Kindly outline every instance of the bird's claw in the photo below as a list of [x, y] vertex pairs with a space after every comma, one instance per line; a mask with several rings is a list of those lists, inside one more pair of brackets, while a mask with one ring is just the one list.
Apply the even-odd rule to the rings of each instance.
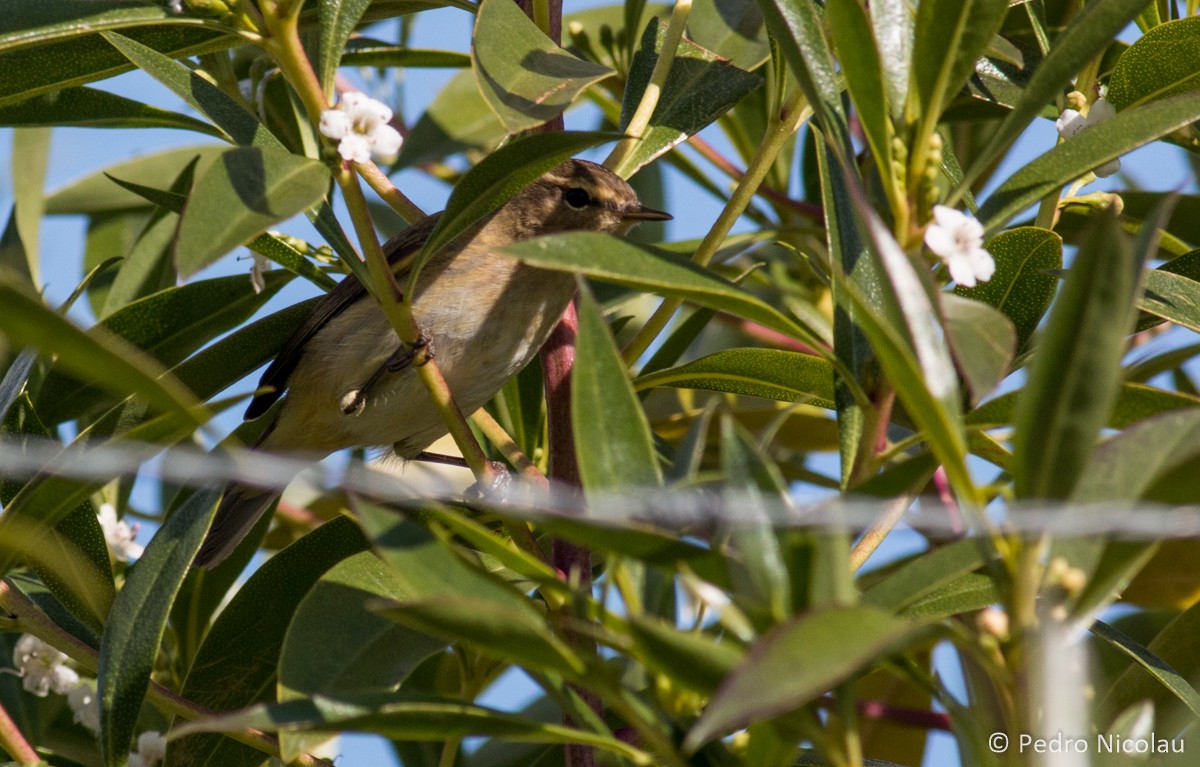
[[348, 391], [343, 395], [340, 406], [344, 415], [357, 415], [362, 412], [367, 396], [385, 373], [398, 373], [410, 365], [423, 366], [435, 357], [431, 335], [422, 327], [416, 340], [411, 344], [402, 343], [367, 380], [361, 387]]
[[498, 461], [490, 461], [492, 472], [492, 480], [487, 483], [477, 482], [473, 484], [464, 491], [464, 498], [468, 503], [481, 502], [503, 503], [508, 499], [513, 483], [513, 478], [506, 465]]

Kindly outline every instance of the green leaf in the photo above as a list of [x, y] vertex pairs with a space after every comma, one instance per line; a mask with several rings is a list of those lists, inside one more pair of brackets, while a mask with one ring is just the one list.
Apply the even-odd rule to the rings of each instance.
[[764, 616], [762, 623], [783, 621], [793, 610], [793, 590], [781, 543], [772, 523], [772, 509], [786, 505], [786, 485], [777, 467], [762, 455], [752, 436], [726, 413], [721, 420], [721, 468], [726, 480], [726, 503], [730, 509], [736, 509], [736, 518], [727, 523], [731, 557], [730, 574], [737, 603], [749, 612]]
[[1194, 92], [1152, 102], [1120, 112], [1111, 119], [1092, 126], [1033, 160], [1003, 182], [980, 207], [979, 217], [988, 232], [995, 232], [1014, 216], [1058, 187], [1125, 153], [1200, 119], [1200, 92]]
[[177, 730], [178, 735], [185, 736], [198, 732], [216, 731], [232, 733], [251, 728], [272, 732], [301, 730], [332, 733], [348, 730], [374, 733], [399, 741], [428, 741], [443, 742], [473, 736], [485, 736], [521, 742], [578, 743], [605, 749], [644, 767], [655, 764], [649, 755], [616, 739], [561, 725], [546, 724], [499, 711], [454, 700], [393, 693], [338, 698], [317, 697], [266, 706], [254, 706], [244, 711], [185, 724]]
[[1008, 0], [924, 0], [918, 6], [916, 15], [915, 40], [910, 86], [906, 112], [910, 122], [935, 126], [946, 106], [975, 70], [976, 61], [982, 56], [999, 30], [1008, 9]]
[[826, 12], [841, 67], [862, 128], [886, 189], [895, 187], [892, 146], [893, 133], [889, 118], [889, 106], [880, 57], [867, 13], [857, 0], [834, 0], [827, 4]]
[[[1172, 732], [1195, 721], [1196, 713], [1189, 709], [1180, 716], [1173, 709], [1172, 702], [1178, 700], [1190, 704], [1196, 701], [1196, 693], [1188, 680], [1194, 680], [1199, 669], [1195, 652], [1195, 638], [1200, 630], [1200, 606], [1192, 606], [1178, 615], [1145, 646], [1145, 653], [1138, 652], [1141, 657], [1134, 657], [1135, 663], [1122, 673], [1101, 697], [1094, 719], [1101, 728], [1134, 703], [1148, 699], [1155, 707], [1155, 729], [1159, 732]], [[1127, 642], [1128, 647], [1117, 647], [1128, 656], [1135, 648]]]
[[516, 139], [485, 158], [467, 172], [455, 186], [445, 209], [425, 244], [417, 263], [422, 264], [438, 251], [547, 172], [579, 152], [616, 138], [613, 134], [585, 132], [560, 132], [534, 134]]
[[1135, 424], [1102, 444], [1095, 451], [1072, 496], [1073, 500], [1083, 503], [1140, 499], [1162, 476], [1200, 455], [1200, 409], [1187, 409], [1155, 416]]
[[327, 95], [333, 93], [334, 81], [342, 55], [351, 34], [370, 4], [370, 0], [319, 0], [317, 7], [320, 24], [319, 43], [319, 53], [316, 64], [316, 73], [322, 88]]
[[[725, 680], [685, 738], [683, 747], [691, 753], [714, 738], [738, 728], [791, 711], [814, 699], [887, 653], [912, 635], [916, 625], [892, 617], [873, 607], [823, 609], [811, 612], [783, 623], [752, 645], [745, 660]], [[813, 658], [821, 658], [820, 664], [811, 662]], [[788, 684], [779, 684], [780, 679], [786, 679]]]
[[962, 576], [980, 569], [986, 562], [984, 544], [974, 538], [952, 543], [918, 555], [907, 562], [897, 567], [864, 591], [863, 600], [866, 604], [894, 612], [901, 611]]
[[666, 676], [678, 684], [706, 695], [712, 695], [724, 679], [744, 658], [744, 650], [728, 639], [722, 641], [706, 633], [680, 630], [663, 620], [649, 616], [630, 616], [629, 630], [635, 649], [632, 654], [655, 671]]
[[[293, 243], [290, 238], [271, 232], [267, 232], [244, 244], [248, 249], [265, 256], [294, 273], [305, 278], [325, 291], [331, 290], [337, 283], [312, 263]], [[170, 191], [164, 191], [123, 180], [114, 176], [109, 176], [113, 182], [164, 209], [177, 213], [182, 213], [187, 203], [187, 198], [182, 190], [185, 185], [177, 181]], [[190, 176], [186, 184], [186, 190], [191, 190]]]
[[870, 16], [887, 94], [887, 103], [892, 119], [898, 122], [902, 120], [908, 91], [911, 69], [915, 19], [906, 0], [875, 0], [870, 7]]
[[841, 156], [851, 156], [852, 144], [841, 97], [842, 84], [831, 52], [827, 44], [822, 19], [813, 0], [758, 0], [769, 32], [782, 51], [814, 111], [818, 126], [832, 141], [833, 151]]
[[372, 613], [367, 606], [374, 600], [396, 598], [403, 590], [390, 569], [373, 552], [363, 551], [335, 564], [314, 583], [297, 607], [284, 638], [279, 663], [279, 682], [293, 696], [393, 689], [425, 658], [445, 647], [445, 641], [410, 631]]
[[869, 340], [882, 368], [896, 388], [898, 398], [929, 441], [933, 452], [947, 469], [951, 480], [960, 491], [970, 482], [965, 466], [966, 444], [962, 426], [957, 375], [945, 343], [934, 300], [937, 293], [928, 270], [918, 270], [865, 200], [861, 189], [849, 182], [845, 185], [854, 212], [870, 239], [869, 257], [875, 264], [873, 272], [882, 278], [878, 290], [882, 306], [870, 303], [853, 282], [842, 275], [835, 275], [835, 284], [840, 285], [858, 326]]
[[1077, 76], [1087, 63], [1102, 53], [1150, 0], [1106, 0], [1086, 4], [1071, 16], [1069, 24], [1054, 40], [1054, 44], [1034, 70], [1028, 82], [1021, 88], [1019, 99], [982, 149], [974, 157], [956, 191], [962, 191], [996, 162], [998, 158], [1039, 114], [1062, 93], [1064, 84]]
[[[40, 527], [36, 520], [27, 520], [8, 526], [0, 540], [0, 545], [7, 549], [10, 556], [24, 560], [60, 604], [94, 636], [99, 637], [116, 593], [108, 548], [91, 501], [83, 500], [50, 530]], [[7, 413], [0, 430], [6, 440], [5, 452], [12, 454], [24, 453], [26, 442], [38, 442], [50, 439], [50, 434], [38, 418], [27, 396], [21, 396], [14, 408], [8, 403], [1, 412]], [[7, 510], [23, 484], [12, 478], [0, 479], [0, 504]]]
[[1194, 716], [1200, 716], [1200, 693], [1188, 682], [1186, 678], [1150, 650], [1118, 630], [1100, 621], [1094, 621], [1089, 628], [1092, 633], [1132, 659], [1147, 673], [1164, 686], [1190, 710]]
[[560, 47], [543, 34], [519, 6], [509, 0], [482, 0], [476, 13], [471, 50], [473, 69], [479, 90], [510, 135], [538, 126], [562, 114], [583, 90], [614, 73], [611, 69], [576, 57]]
[[[619, 165], [611, 170], [623, 177], [630, 177], [639, 169], [726, 113], [761, 83], [761, 78], [743, 71], [687, 40], [682, 39], [646, 131], [631, 152], [623, 157]], [[656, 19], [651, 21], [643, 36], [641, 47], [632, 62], [622, 102], [620, 125], [625, 130], [633, 116], [649, 82], [665, 38], [665, 28]]]
[[209, 124], [188, 116], [164, 110], [107, 92], [85, 87], [76, 87], [45, 94], [13, 105], [0, 107], [0, 126], [60, 126], [110, 128], [165, 128], [187, 130], [222, 138], [224, 134]]
[[452, 641], [466, 642], [478, 650], [536, 668], [547, 668], [576, 679], [586, 671], [583, 662], [548, 623], [546, 618], [523, 595], [479, 567], [470, 565], [432, 536], [428, 530], [391, 512], [360, 503], [356, 509], [360, 523], [396, 576], [397, 599], [376, 608], [378, 613], [409, 627]]
[[954, 294], [990, 304], [1008, 317], [1016, 331], [1016, 351], [1024, 350], [1050, 304], [1058, 288], [1057, 272], [1062, 268], [1062, 239], [1055, 232], [1035, 227], [1017, 227], [1000, 233], [986, 242], [985, 246], [995, 261], [996, 270], [991, 280], [979, 283], [973, 288], [956, 286]]
[[768, 40], [761, 12], [753, 0], [696, 0], [688, 18], [687, 37], [700, 46], [728, 60], [734, 66], [747, 71], [753, 70], [766, 61], [770, 53]]
[[982, 609], [1003, 600], [1004, 595], [994, 579], [990, 576], [974, 573], [968, 573], [925, 595], [905, 608], [901, 613], [901, 617], [940, 620], [953, 616]]
[[113, 605], [100, 647], [97, 696], [100, 700], [100, 747], [108, 764], [124, 764], [129, 752], [144, 697], [148, 688], [172, 603], [203, 539], [216, 506], [218, 491], [202, 490], [194, 493], [166, 522], [151, 541], [137, 564], [130, 572]]
[[547, 269], [577, 272], [594, 279], [636, 289], [684, 299], [754, 321], [803, 341], [819, 349], [826, 345], [814, 332], [747, 292], [688, 260], [671, 253], [636, 245], [608, 235], [589, 232], [572, 233], [546, 236], [509, 246], [502, 251], [529, 264]]
[[348, 40], [340, 65], [349, 66], [387, 68], [452, 68], [463, 69], [471, 66], [471, 59], [469, 54], [456, 51], [416, 49], [400, 46], [363, 37]]
[[255, 146], [267, 149], [283, 149], [281, 142], [251, 114], [217, 87], [181, 63], [131, 39], [112, 32], [105, 32], [101, 35], [132, 62], [201, 112], [224, 131], [234, 143], [244, 146]]
[[117, 337], [101, 333], [85, 333], [28, 293], [9, 276], [0, 272], [0, 332], [16, 345], [35, 347], [45, 354], [58, 355], [58, 366], [74, 376], [120, 396], [137, 395], [161, 412], [174, 414], [194, 424], [202, 424], [204, 419], [195, 409], [198, 405], [192, 394], [171, 377], [162, 377], [165, 372], [155, 360]]
[[1122, 54], [1111, 73], [1106, 97], [1119, 111], [1155, 100], [1195, 90], [1200, 87], [1200, 18], [1190, 17], [1164, 23], [1151, 29]]
[[1018, 498], [1067, 498], [1071, 493], [1092, 452], [1099, 431], [1105, 423], [1117, 395], [1125, 338], [1132, 326], [1132, 309], [1142, 263], [1112, 214], [1097, 219], [1088, 242], [1081, 246], [1051, 313], [1029, 374], [1029, 382], [1019, 398], [1013, 444], [1015, 491]]
[[[125, 3], [123, 8], [83, 1], [46, 3], [35, 0], [15, 0], [6, 6], [0, 34], [0, 105], [13, 104], [38, 95], [110, 77], [133, 68], [129, 61], [96, 32], [105, 29], [122, 29], [145, 45], [172, 57], [183, 57], [229, 48], [237, 43], [238, 38], [212, 29], [177, 25], [141, 26], [146, 23], [161, 24], [166, 10], [158, 5]], [[12, 9], [18, 3], [25, 8]]]
[[34, 284], [40, 284], [39, 269], [40, 225], [45, 206], [44, 185], [47, 170], [51, 139], [51, 130], [43, 128], [24, 128], [15, 131], [12, 140], [13, 219], [24, 253], [28, 271]]
[[583, 487], [590, 495], [627, 488], [661, 487], [662, 479], [648, 421], [630, 382], [619, 352], [590, 290], [580, 281], [577, 353], [571, 387], [571, 410], [576, 453]]
[[241, 147], [227, 150], [219, 163], [214, 163], [198, 177], [181, 219], [175, 254], [180, 274], [186, 277], [205, 267], [270, 226], [285, 220], [317, 203], [325, 197], [329, 186], [329, 171], [322, 163], [288, 153], [259, 147]]
[[139, 157], [111, 165], [104, 169], [73, 182], [50, 195], [46, 202], [47, 214], [95, 214], [146, 208], [150, 206], [143, 197], [114, 183], [115, 178], [157, 189], [162, 187], [165, 179], [177, 179], [192, 161], [196, 161], [195, 173], [202, 173], [228, 149], [223, 145], [207, 145], [174, 149]]
[[977, 403], [994, 390], [1007, 375], [1016, 350], [1016, 331], [1006, 316], [986, 303], [961, 297], [952, 293], [942, 295], [942, 306], [945, 317], [945, 330], [955, 363], [969, 391], [972, 404]]
[[410, 131], [403, 144], [396, 162], [396, 168], [406, 168], [441, 160], [448, 156], [469, 150], [490, 151], [507, 135], [504, 127], [476, 87], [475, 76], [472, 71], [464, 71], [455, 75], [432, 100]]
[[[1146, 418], [1162, 413], [1200, 406], [1200, 398], [1178, 392], [1169, 391], [1137, 383], [1126, 382], [1120, 386], [1115, 403], [1105, 425], [1114, 429], [1123, 429]], [[1005, 393], [985, 403], [967, 416], [968, 426], [991, 428], [1013, 424], [1020, 391]]]
[[[171, 257], [171, 250], [178, 224], [178, 216], [160, 208], [153, 212], [136, 241], [128, 250], [117, 251], [128, 253], [107, 292], [99, 315], [104, 318], [120, 308], [148, 295], [174, 286], [178, 278]], [[171, 185], [171, 191], [179, 194], [181, 200], [180, 211], [193, 182], [196, 160], [182, 170]]]
[[[261, 294], [255, 294], [248, 277], [234, 276], [200, 281], [158, 292], [134, 302], [110, 315], [88, 331], [85, 337], [98, 344], [113, 342], [137, 347], [138, 353], [162, 365], [172, 366], [217, 336], [236, 328], [250, 317], [293, 278], [289, 273], [278, 272], [265, 275], [265, 288]], [[39, 391], [39, 410], [48, 423], [57, 423], [77, 417], [105, 400], [94, 388], [94, 381], [66, 367], [68, 360], [64, 354]]]
[[[183, 684], [181, 695], [197, 704], [216, 711], [226, 711], [274, 697], [277, 669], [288, 626], [299, 605], [326, 571], [343, 560], [365, 550], [368, 544], [353, 521], [340, 517], [320, 527], [271, 557], [239, 590], [208, 631]], [[263, 754], [226, 738], [206, 736], [171, 741], [166, 762], [173, 764], [205, 764], [236, 765], [259, 764]]]
[[[1170, 321], [1193, 330], [1200, 332], [1200, 284], [1190, 275], [1186, 276], [1169, 271], [1173, 261], [1161, 268], [1147, 271], [1145, 277], [1145, 291], [1138, 303], [1138, 308], [1154, 317]], [[1190, 271], [1200, 277], [1200, 269], [1195, 268], [1200, 262], [1199, 258], [1191, 258]], [[1156, 320], [1148, 323], [1139, 323], [1139, 329], [1159, 324]]]
[[681, 365], [638, 377], [634, 382], [635, 389], [641, 391], [660, 386], [716, 391], [788, 402], [802, 402], [833, 410], [833, 367], [824, 359], [801, 353], [767, 349], [747, 348], [724, 350]]

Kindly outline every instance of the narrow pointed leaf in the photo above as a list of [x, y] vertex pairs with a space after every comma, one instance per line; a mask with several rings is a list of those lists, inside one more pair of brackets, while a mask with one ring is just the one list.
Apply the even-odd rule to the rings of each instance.
[[97, 696], [100, 700], [100, 742], [107, 764], [123, 764], [130, 752], [137, 722], [173, 601], [207, 530], [219, 494], [214, 490], [203, 490], [195, 493], [172, 515], [154, 537], [129, 575], [114, 604], [100, 647]]
[[182, 215], [175, 252], [177, 265], [182, 276], [189, 276], [264, 231], [268, 227], [288, 219], [322, 200], [328, 191], [329, 170], [321, 163], [284, 152], [253, 147], [242, 147], [229, 150], [198, 178]]
[[987, 303], [1004, 313], [1016, 330], [1016, 347], [1019, 352], [1025, 348], [1049, 306], [1058, 288], [1057, 271], [1062, 268], [1062, 239], [1055, 232], [1034, 227], [1017, 227], [1000, 233], [986, 242], [985, 246], [995, 261], [996, 270], [991, 280], [977, 284], [974, 288], [956, 286], [954, 294]]
[[628, 378], [625, 367], [600, 310], [586, 285], [581, 282], [576, 362], [572, 375], [571, 408], [576, 453], [584, 489], [591, 493], [630, 488], [662, 486], [662, 478], [645, 414]]
[[[791, 711], [814, 699], [901, 643], [914, 632], [915, 624], [892, 617], [874, 608], [859, 607], [815, 611], [783, 623], [752, 645], [744, 661], [727, 677], [685, 739], [684, 748], [693, 752], [710, 740], [738, 728]], [[821, 658], [820, 664], [811, 662], [813, 658]]]
[[224, 139], [224, 134], [213, 126], [195, 118], [161, 109], [111, 93], [87, 87], [78, 87], [47, 94], [12, 105], [0, 108], [0, 125], [13, 127], [22, 126], [63, 126], [109, 128], [165, 128], [193, 131]]
[[146, 354], [113, 336], [85, 333], [18, 286], [9, 278], [0, 273], [0, 332], [17, 345], [34, 347], [46, 354], [57, 355], [62, 368], [76, 377], [92, 383], [120, 396], [139, 395], [159, 411], [178, 415], [193, 423], [199, 423], [193, 409], [197, 404], [190, 393], [170, 377], [163, 378], [164, 369]]
[[[224, 711], [250, 705], [274, 694], [280, 654], [292, 616], [319, 578], [333, 565], [368, 548], [359, 528], [348, 518], [338, 518], [320, 527], [279, 552], [256, 571], [225, 608], [209, 630], [189, 670], [181, 692], [188, 699], [211, 710]], [[205, 736], [174, 741], [169, 746], [168, 763], [183, 765], [252, 764], [262, 753], [223, 737]]]
[[538, 126], [562, 114], [583, 90], [614, 73], [611, 69], [576, 57], [546, 37], [533, 21], [512, 0], [483, 0], [477, 10], [471, 49], [474, 73], [479, 90], [510, 134]]
[[834, 408], [834, 382], [832, 366], [826, 361], [810, 355], [779, 350], [746, 348], [723, 350], [688, 363], [638, 377], [633, 384], [638, 391], [661, 386], [708, 390], [789, 402], [804, 402], [828, 409]]
[[1081, 246], [1053, 310], [1018, 405], [1013, 446], [1015, 489], [1019, 498], [1064, 498], [1069, 496], [1085, 466], [1116, 397], [1125, 338], [1132, 326], [1132, 307], [1141, 264], [1126, 236], [1120, 231], [1115, 215], [1105, 215], [1096, 222], [1089, 240]]
[[1111, 74], [1106, 98], [1119, 110], [1194, 90], [1200, 89], [1200, 18], [1193, 16], [1158, 25], [1151, 29], [1122, 54]]
[[1088, 61], [1097, 57], [1151, 0], [1108, 0], [1086, 4], [1075, 13], [1067, 27], [1055, 39], [1053, 45], [1035, 69], [1029, 81], [1021, 89], [1018, 101], [968, 167], [961, 188], [974, 182], [985, 169], [994, 165], [998, 157], [1053, 100], [1062, 93], [1063, 85], [1076, 76]]
[[976, 403], [992, 392], [1007, 375], [1016, 350], [1016, 332], [1012, 324], [1002, 313], [983, 302], [966, 299], [951, 293], [943, 295], [943, 311], [945, 315], [945, 331], [956, 366], [970, 394], [972, 404]]
[[935, 124], [946, 106], [975, 70], [976, 61], [983, 55], [1000, 27], [1008, 8], [1008, 0], [924, 0], [917, 6], [914, 51], [911, 75], [908, 114], [910, 121], [930, 121]]
[[686, 259], [673, 254], [636, 245], [608, 235], [586, 232], [547, 236], [509, 246], [503, 251], [523, 261], [543, 268], [577, 272], [601, 281], [664, 295], [677, 297], [752, 320], [804, 341], [817, 348], [824, 348], [826, 343], [813, 332], [744, 290]]
[[334, 81], [342, 54], [348, 40], [370, 3], [370, 0], [320, 0], [317, 7], [320, 27], [319, 38], [319, 52], [316, 69], [320, 84], [327, 94], [332, 93]]
[[1200, 90], [1153, 102], [1118, 113], [1113, 119], [1092, 126], [1033, 160], [1003, 182], [980, 207], [979, 218], [989, 233], [996, 232], [1015, 216], [1054, 189], [1134, 149], [1159, 138], [1200, 119]]
[[[761, 84], [761, 77], [741, 70], [712, 53], [684, 39], [680, 43], [655, 110], [641, 139], [612, 171], [626, 178], [723, 115]], [[653, 19], [643, 35], [641, 46], [632, 62], [622, 102], [620, 126], [627, 127], [643, 97], [665, 40], [665, 26]]]

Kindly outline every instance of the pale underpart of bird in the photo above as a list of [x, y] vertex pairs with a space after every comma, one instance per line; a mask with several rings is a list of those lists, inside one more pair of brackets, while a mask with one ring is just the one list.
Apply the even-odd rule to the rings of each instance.
[[[433, 347], [435, 359], [461, 410], [469, 415], [488, 401], [534, 357], [561, 317], [576, 289], [574, 275], [535, 268], [496, 251], [504, 246], [541, 235], [574, 230], [623, 233], [638, 221], [670, 219], [668, 214], [644, 207], [628, 183], [598, 164], [571, 159], [545, 174], [435, 255], [421, 270], [412, 301], [413, 316]], [[410, 356], [375, 300], [354, 277], [347, 277], [320, 301], [264, 373], [259, 386], [272, 389], [254, 397], [245, 418], [261, 418], [280, 397], [286, 397], [254, 449], [322, 456], [345, 448], [391, 445], [400, 458], [413, 459], [448, 430], [409, 361]], [[274, 503], [278, 490], [231, 482], [194, 563], [211, 568], [227, 558]], [[402, 286], [408, 278], [406, 263], [428, 238], [440, 214], [434, 214], [412, 225], [383, 246]]]

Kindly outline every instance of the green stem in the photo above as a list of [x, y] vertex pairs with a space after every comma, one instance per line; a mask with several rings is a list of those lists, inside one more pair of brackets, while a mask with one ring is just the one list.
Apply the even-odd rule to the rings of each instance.
[[412, 224], [424, 218], [426, 214], [394, 185], [391, 180], [374, 162], [370, 162], [355, 165], [356, 170], [381, 199], [408, 223]]
[[692, 0], [676, 0], [666, 32], [662, 48], [637, 108], [625, 130], [626, 136], [614, 149], [603, 165], [619, 173], [634, 148], [643, 136], [653, 115], [666, 82], [685, 28], [691, 10]]
[[[776, 157], [790, 138], [811, 113], [800, 90], [796, 89], [779, 116], [769, 124], [766, 136], [720, 215], [693, 255], [692, 261], [705, 267], [709, 264], [737, 220], [748, 206], [771, 169]], [[652, 344], [682, 304], [682, 300], [666, 298], [621, 353], [626, 366], [632, 366]]]
[[[377, 238], [366, 201], [356, 175], [344, 165], [334, 176], [342, 192], [365, 258], [367, 279], [364, 284], [376, 298], [402, 343], [414, 345], [420, 335], [420, 330], [409, 306], [400, 300], [401, 292]], [[266, 47], [274, 56], [285, 76], [300, 96], [311, 120], [318, 123], [321, 113], [328, 105], [318, 79], [300, 41], [296, 16], [263, 13], [270, 35]], [[430, 356], [424, 354], [414, 367], [465, 460], [479, 482], [488, 488], [494, 482], [495, 473], [471, 431], [439, 369]], [[362, 270], [354, 268], [357, 276]]]

